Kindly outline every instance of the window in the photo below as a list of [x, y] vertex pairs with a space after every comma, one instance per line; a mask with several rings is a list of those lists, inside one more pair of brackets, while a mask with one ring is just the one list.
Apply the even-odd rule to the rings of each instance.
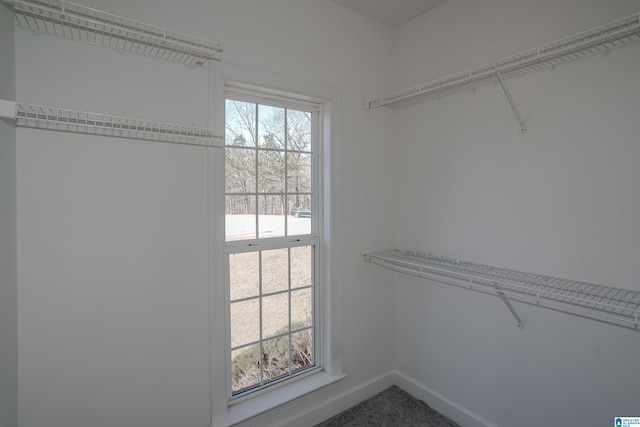
[[319, 106], [292, 99], [235, 91], [226, 93], [225, 112], [225, 233], [226, 277], [229, 315], [228, 340], [228, 395], [232, 400], [305, 373], [321, 368], [319, 342], [319, 285], [321, 233], [319, 146]]

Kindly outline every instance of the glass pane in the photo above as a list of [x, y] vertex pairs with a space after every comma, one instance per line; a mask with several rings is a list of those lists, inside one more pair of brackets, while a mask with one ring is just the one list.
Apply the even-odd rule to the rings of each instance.
[[263, 349], [264, 377], [265, 381], [277, 379], [278, 378], [289, 374], [289, 336], [283, 336], [264, 342]]
[[250, 239], [256, 238], [256, 207], [255, 205], [256, 199], [255, 195], [244, 195], [240, 196], [226, 196], [225, 202], [225, 233], [227, 241], [233, 240]]
[[259, 237], [264, 238], [282, 236], [284, 236], [285, 219], [284, 210], [284, 196], [280, 195], [258, 195], [259, 211], [258, 219], [259, 221]]
[[297, 194], [288, 196], [289, 217], [287, 215], [287, 235], [302, 235], [311, 234], [311, 195], [307, 194]]
[[265, 294], [289, 289], [288, 254], [288, 248], [283, 249], [269, 250], [262, 252], [262, 293]]
[[230, 297], [231, 301], [239, 299], [259, 295], [259, 252], [248, 252], [248, 253], [229, 254]]
[[263, 310], [263, 338], [267, 338], [279, 334], [284, 333], [289, 331], [289, 296], [287, 292], [283, 294], [275, 295], [262, 298]]
[[284, 140], [284, 108], [268, 106], [266, 105], [259, 105], [258, 113], [259, 117], [258, 142], [260, 147], [274, 149], [284, 149], [285, 145]]
[[311, 119], [313, 113], [293, 110], [287, 110], [287, 132], [288, 150], [303, 151], [311, 151]]
[[260, 324], [259, 299], [233, 303], [230, 305], [231, 316], [231, 346], [234, 347], [249, 343], [260, 339]]
[[261, 383], [260, 364], [260, 356], [259, 345], [252, 346], [231, 352], [232, 364], [232, 395], [237, 393], [251, 388]]
[[255, 168], [256, 154], [255, 149], [247, 148], [237, 148], [227, 147], [225, 150], [225, 193], [256, 193]]
[[291, 253], [291, 287], [293, 288], [312, 285], [312, 246], [305, 246], [303, 247], [295, 247], [290, 249]]
[[291, 335], [292, 371], [295, 371], [314, 366], [314, 360], [313, 356], [314, 352], [313, 347], [314, 340], [313, 339], [313, 328], [310, 328], [303, 331], [298, 332]]
[[311, 193], [311, 154], [301, 153], [297, 153], [287, 152], [287, 193]]
[[313, 314], [313, 302], [312, 289], [308, 288], [291, 292], [291, 325], [292, 329], [299, 329], [303, 327], [312, 326], [313, 322], [312, 318]]
[[263, 193], [283, 193], [285, 190], [285, 185], [284, 181], [285, 177], [285, 153], [278, 151], [268, 151], [260, 150], [258, 154], [258, 192]]
[[256, 131], [256, 104], [231, 100], [227, 99], [225, 105], [225, 140], [226, 145], [252, 146], [255, 147], [257, 138]]

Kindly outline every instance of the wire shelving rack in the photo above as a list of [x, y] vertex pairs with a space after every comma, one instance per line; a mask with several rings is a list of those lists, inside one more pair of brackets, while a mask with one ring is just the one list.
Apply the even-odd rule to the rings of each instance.
[[640, 14], [636, 14], [541, 46], [530, 50], [435, 80], [367, 102], [364, 108], [369, 109], [388, 106], [396, 109], [441, 98], [461, 92], [474, 90], [482, 86], [503, 84], [500, 79], [509, 79], [545, 69], [552, 69], [563, 64], [598, 54], [606, 54], [611, 51], [640, 41]]
[[365, 254], [365, 261], [379, 265], [395, 271], [499, 297], [503, 300], [516, 319], [519, 327], [523, 327], [524, 323], [509, 301], [515, 301], [530, 304], [637, 330], [640, 330], [640, 292], [631, 290], [523, 272], [467, 262], [419, 252], [394, 250]]
[[16, 26], [34, 31], [58, 36], [118, 50], [181, 63], [193, 66], [202, 66], [209, 60], [220, 60], [223, 49], [220, 43], [198, 38], [124, 17], [63, 0], [1, 0], [13, 6]]
[[213, 147], [222, 147], [223, 136], [217, 131], [212, 129], [124, 117], [65, 109], [61, 108], [9, 101], [0, 100], [0, 117], [14, 120], [17, 126], [42, 129], [108, 136], [112, 137], [138, 139], [180, 144]]

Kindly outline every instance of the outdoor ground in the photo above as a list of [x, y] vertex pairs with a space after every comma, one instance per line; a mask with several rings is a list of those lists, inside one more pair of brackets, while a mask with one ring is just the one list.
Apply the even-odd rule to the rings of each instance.
[[[313, 301], [311, 288], [295, 290], [312, 284], [312, 249], [309, 245], [288, 249], [279, 249], [262, 251], [262, 268], [260, 265], [258, 252], [239, 253], [230, 255], [229, 263], [230, 273], [230, 301], [259, 295], [260, 289], [260, 267], [262, 275], [262, 294], [288, 290], [290, 273], [292, 293], [288, 292], [264, 297], [231, 304], [231, 343], [233, 347], [260, 340], [260, 304], [262, 304], [262, 334], [264, 338], [286, 331], [290, 322], [298, 328], [311, 325], [311, 318]], [[272, 237], [284, 235], [286, 220], [288, 235], [309, 234], [311, 218], [296, 218], [289, 216], [261, 216], [259, 222], [261, 236]], [[227, 240], [241, 240], [254, 237], [256, 228], [255, 216], [249, 215], [226, 215]], [[231, 356], [235, 358], [244, 351], [239, 349]]]

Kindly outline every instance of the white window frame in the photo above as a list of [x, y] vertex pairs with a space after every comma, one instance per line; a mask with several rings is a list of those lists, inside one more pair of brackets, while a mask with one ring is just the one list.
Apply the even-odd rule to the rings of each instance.
[[[312, 246], [313, 260], [312, 296], [313, 306], [313, 320], [311, 326], [313, 330], [313, 366], [274, 381], [269, 381], [252, 389], [233, 395], [230, 371], [227, 375], [227, 396], [231, 405], [251, 398], [299, 377], [311, 374], [322, 369], [322, 340], [316, 338], [321, 336], [322, 325], [320, 319], [320, 290], [322, 282], [322, 268], [314, 268], [321, 265], [322, 240], [320, 236], [321, 224], [323, 224], [323, 211], [318, 209], [320, 200], [322, 171], [319, 159], [321, 155], [321, 136], [319, 123], [322, 112], [322, 106], [318, 104], [261, 92], [257, 90], [250, 91], [232, 85], [226, 85], [225, 99], [255, 104], [310, 112], [312, 116], [311, 123], [311, 198], [311, 207], [312, 213], [310, 234], [275, 237], [254, 237], [243, 240], [225, 242], [225, 277], [226, 303], [228, 311], [231, 305], [230, 290], [230, 255], [251, 252], [259, 252], [276, 249], [288, 249], [304, 246]], [[230, 330], [227, 326], [227, 343], [228, 351], [232, 351]], [[260, 233], [258, 227], [259, 208], [256, 200], [256, 234]], [[257, 146], [246, 149], [255, 149], [257, 162], [261, 148]], [[273, 338], [265, 338], [260, 334], [260, 344]], [[288, 203], [290, 193], [285, 188], [285, 198]], [[287, 206], [284, 213], [285, 218], [290, 207]], [[227, 320], [230, 325], [230, 313], [227, 313]], [[250, 195], [258, 194], [256, 189]], [[294, 290], [290, 289], [286, 292], [290, 294]], [[257, 174], [255, 178], [257, 187], [258, 179]], [[236, 149], [231, 146], [225, 149]], [[258, 309], [262, 312], [262, 306]]]
[[316, 368], [274, 386], [235, 399], [229, 400], [228, 369], [230, 362], [230, 344], [226, 338], [229, 325], [227, 286], [225, 268], [226, 257], [224, 219], [225, 210], [224, 161], [224, 149], [209, 149], [209, 194], [210, 300], [211, 396], [212, 426], [230, 426], [251, 418], [253, 422], [261, 417], [266, 419], [281, 411], [290, 411], [302, 402], [313, 398], [316, 392], [346, 377], [342, 370], [342, 360], [338, 290], [332, 266], [339, 255], [333, 246], [337, 230], [332, 226], [333, 198], [334, 191], [331, 171], [339, 160], [332, 155], [332, 148], [338, 145], [341, 103], [340, 91], [330, 87], [312, 85], [289, 77], [251, 70], [227, 64], [210, 63], [209, 74], [209, 112], [214, 128], [224, 129], [224, 109], [227, 89], [240, 92], [258, 91], [263, 98], [280, 98], [293, 99], [305, 104], [316, 104], [319, 109], [318, 129], [319, 139], [316, 171], [323, 171], [319, 176], [316, 199], [319, 242], [316, 253], [318, 282], [316, 342], [320, 353], [316, 355]]

